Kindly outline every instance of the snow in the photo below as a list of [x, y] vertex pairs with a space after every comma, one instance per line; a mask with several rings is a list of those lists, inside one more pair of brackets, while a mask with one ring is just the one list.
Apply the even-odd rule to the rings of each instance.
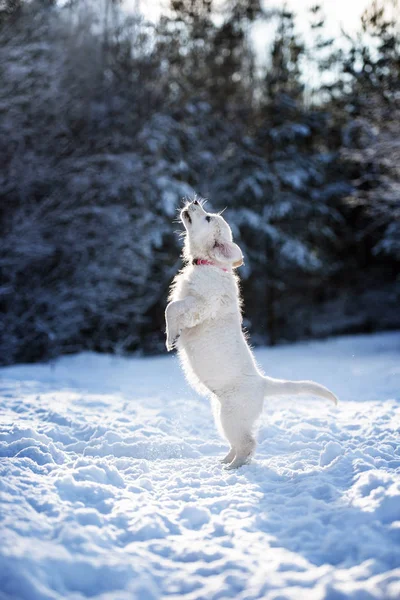
[[21, 365], [1, 369], [0, 498], [0, 600], [51, 600], [92, 598], [98, 600], [154, 600], [160, 597], [193, 599], [274, 599], [343, 600], [398, 599], [400, 595], [400, 334], [395, 332], [363, 336], [354, 336], [256, 351], [257, 359], [267, 373], [277, 377], [312, 378], [332, 388], [342, 400], [337, 408], [312, 399], [275, 400], [266, 406], [260, 424], [258, 453], [252, 463], [234, 472], [225, 472], [217, 461], [227, 449], [214, 428], [209, 403], [187, 388], [176, 357], [126, 358], [88, 353], [63, 357], [51, 364]]

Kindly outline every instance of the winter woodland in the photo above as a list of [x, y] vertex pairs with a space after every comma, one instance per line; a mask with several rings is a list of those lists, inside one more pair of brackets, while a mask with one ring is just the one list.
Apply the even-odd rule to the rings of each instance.
[[[212, 209], [223, 210], [246, 259], [240, 270], [247, 326], [254, 344], [268, 344], [340, 333], [363, 332], [400, 326], [400, 241], [399, 164], [400, 43], [396, 2], [376, 2], [364, 13], [358, 34], [333, 41], [326, 33], [323, 9], [315, 4], [309, 11], [309, 31], [298, 33], [295, 14], [283, 8], [268, 8], [257, 0], [234, 0], [224, 3], [207, 0], [171, 0], [156, 23], [124, 10], [118, 2], [1, 0], [0, 5], [0, 207], [1, 228], [0, 265], [0, 359], [2, 364], [37, 361], [84, 349], [105, 352], [159, 352], [164, 350], [164, 310], [169, 282], [181, 265], [180, 226], [173, 222], [183, 198], [196, 193], [207, 198]], [[263, 21], [268, 24], [263, 62], [253, 42], [253, 27]]]

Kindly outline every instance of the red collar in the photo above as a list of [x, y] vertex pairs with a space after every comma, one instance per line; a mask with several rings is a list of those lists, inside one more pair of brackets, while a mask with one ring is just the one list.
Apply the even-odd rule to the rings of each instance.
[[194, 265], [204, 265], [215, 266], [226, 272], [228, 272], [228, 269], [221, 267], [219, 267], [214, 263], [205, 259], [194, 259], [193, 262]]

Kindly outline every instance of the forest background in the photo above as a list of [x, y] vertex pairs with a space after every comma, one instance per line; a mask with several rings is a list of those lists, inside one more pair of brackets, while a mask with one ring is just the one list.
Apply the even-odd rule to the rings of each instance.
[[[135, 11], [125, 11], [118, 1], [0, 0], [0, 363], [32, 362], [82, 350], [155, 353], [164, 351], [164, 310], [170, 281], [181, 265], [179, 226], [173, 223], [182, 199], [196, 193], [208, 199], [211, 210], [223, 210], [246, 259], [240, 271], [245, 307], [245, 323], [254, 344], [266, 344], [338, 334], [400, 327], [400, 125], [400, 42], [398, 2], [372, 2], [361, 18], [358, 32], [331, 38], [322, 6], [309, 4], [307, 31], [296, 28], [296, 14], [284, 6], [252, 0], [170, 0], [155, 22]], [[265, 22], [265, 52], [254, 45], [254, 29]]]

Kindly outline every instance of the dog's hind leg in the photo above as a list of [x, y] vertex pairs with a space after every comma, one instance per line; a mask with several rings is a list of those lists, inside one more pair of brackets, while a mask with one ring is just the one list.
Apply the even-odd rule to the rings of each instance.
[[220, 416], [221, 427], [224, 434], [231, 446], [231, 450], [222, 462], [226, 463], [230, 463], [224, 468], [229, 469], [237, 468], [249, 462], [254, 452], [256, 445], [256, 441], [252, 432], [252, 428], [254, 420], [248, 418], [248, 416], [244, 417], [243, 410], [241, 406], [223, 404], [221, 407]]
[[[221, 421], [221, 402], [216, 394], [212, 394], [210, 399], [211, 403], [212, 410], [217, 428], [222, 437], [226, 437]], [[226, 456], [220, 460], [220, 464], [228, 464], [232, 462], [235, 457], [236, 453], [235, 449], [230, 443], [230, 449]]]

